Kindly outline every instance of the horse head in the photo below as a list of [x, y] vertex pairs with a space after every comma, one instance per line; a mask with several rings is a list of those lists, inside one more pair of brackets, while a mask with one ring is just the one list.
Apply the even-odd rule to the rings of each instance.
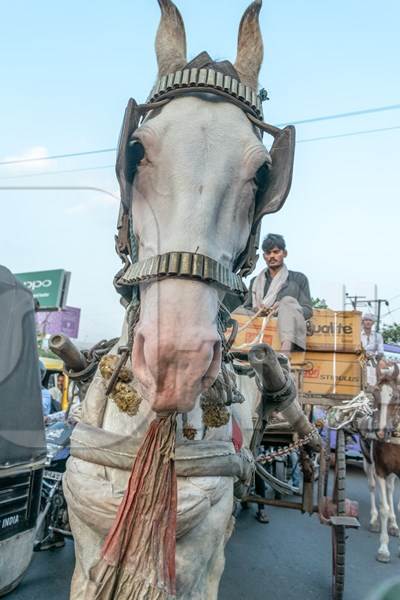
[[380, 360], [377, 366], [377, 384], [373, 393], [376, 412], [374, 419], [378, 438], [382, 440], [388, 439], [396, 429], [400, 423], [400, 398], [399, 375], [399, 368], [397, 364], [384, 360]]
[[[280, 210], [289, 192], [292, 174], [294, 147], [294, 128], [289, 126], [282, 130], [262, 122], [262, 98], [257, 94], [258, 77], [263, 57], [263, 44], [259, 21], [262, 0], [255, 0], [244, 13], [239, 29], [237, 59], [234, 65], [226, 61], [215, 63], [205, 51], [188, 64], [186, 54], [186, 35], [182, 17], [171, 0], [159, 0], [162, 14], [156, 38], [159, 78], [146, 104], [138, 106], [132, 99], [126, 111], [117, 163], [117, 173], [121, 187], [122, 211], [118, 231], [130, 231], [134, 262], [119, 280], [119, 284], [139, 286], [140, 314], [135, 333], [132, 354], [133, 369], [142, 394], [156, 412], [174, 411], [187, 412], [193, 409], [200, 394], [212, 385], [220, 371], [222, 354], [222, 335], [218, 325], [218, 315], [227, 291], [243, 297], [245, 287], [240, 277], [253, 269], [262, 215]], [[275, 139], [270, 152], [262, 144], [262, 132], [268, 131]], [[118, 239], [119, 252], [130, 245]]]

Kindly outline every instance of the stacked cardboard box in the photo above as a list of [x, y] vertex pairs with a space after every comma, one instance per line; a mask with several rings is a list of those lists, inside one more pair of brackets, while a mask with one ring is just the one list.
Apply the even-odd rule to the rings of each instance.
[[[313, 394], [334, 394], [354, 396], [361, 390], [361, 367], [359, 359], [361, 348], [360, 338], [361, 332], [361, 313], [357, 311], [340, 312], [328, 310], [315, 310], [312, 320], [310, 334], [307, 338], [307, 348], [306, 353], [292, 353], [292, 365], [305, 364], [303, 392]], [[243, 350], [257, 338], [262, 326], [263, 318], [259, 316], [243, 330], [237, 336], [233, 350]], [[265, 328], [261, 342], [268, 344], [277, 350], [281, 348], [277, 326], [277, 320], [273, 317]], [[251, 314], [238, 311], [232, 316], [239, 322], [239, 327], [245, 325], [251, 319]]]

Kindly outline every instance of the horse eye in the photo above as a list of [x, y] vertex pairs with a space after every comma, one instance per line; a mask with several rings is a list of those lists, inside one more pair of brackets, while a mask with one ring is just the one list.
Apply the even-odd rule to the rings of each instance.
[[269, 183], [270, 177], [270, 172], [269, 165], [266, 163], [260, 167], [257, 172], [255, 177], [255, 181], [258, 188], [258, 190], [264, 191], [267, 187]]
[[133, 140], [128, 143], [126, 154], [126, 172], [129, 177], [133, 179], [139, 164], [145, 156], [145, 149], [143, 145], [139, 140]]

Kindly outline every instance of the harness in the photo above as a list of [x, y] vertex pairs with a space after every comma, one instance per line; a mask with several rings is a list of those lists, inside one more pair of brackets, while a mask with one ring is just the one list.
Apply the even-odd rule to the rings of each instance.
[[[247, 290], [241, 278], [250, 274], [255, 268], [259, 244], [261, 220], [264, 215], [278, 211], [283, 205], [290, 191], [294, 161], [295, 131], [293, 125], [280, 129], [263, 122], [262, 103], [265, 97], [241, 82], [235, 68], [227, 62], [214, 63], [208, 54], [203, 52], [183, 69], [162, 77], [156, 83], [146, 103], [139, 105], [132, 99], [128, 101], [120, 136], [116, 167], [116, 171], [121, 193], [121, 203], [117, 227], [116, 250], [124, 264], [123, 269], [115, 276], [114, 285], [126, 303], [131, 303], [132, 297], [138, 299], [138, 287], [140, 283], [173, 277], [198, 280], [215, 285], [227, 293], [231, 293], [243, 300]], [[243, 110], [261, 139], [265, 131], [275, 138], [270, 153], [272, 164], [269, 170], [268, 185], [259, 189], [256, 195], [254, 218], [246, 248], [236, 259], [232, 270], [220, 262], [202, 254], [187, 252], [171, 252], [138, 262], [138, 243], [133, 230], [131, 203], [136, 168], [142, 157], [138, 155], [136, 144], [132, 139], [136, 130], [151, 111], [159, 109], [178, 97], [206, 93], [218, 96]]]

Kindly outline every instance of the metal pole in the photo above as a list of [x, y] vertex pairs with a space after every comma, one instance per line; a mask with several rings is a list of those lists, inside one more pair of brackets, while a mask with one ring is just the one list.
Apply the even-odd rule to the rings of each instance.
[[343, 311], [347, 310], [346, 309], [346, 301], [347, 293], [346, 286], [344, 283], [342, 286], [342, 301]]
[[379, 332], [380, 328], [381, 310], [381, 302], [379, 299], [377, 302], [377, 318], [376, 331]]

